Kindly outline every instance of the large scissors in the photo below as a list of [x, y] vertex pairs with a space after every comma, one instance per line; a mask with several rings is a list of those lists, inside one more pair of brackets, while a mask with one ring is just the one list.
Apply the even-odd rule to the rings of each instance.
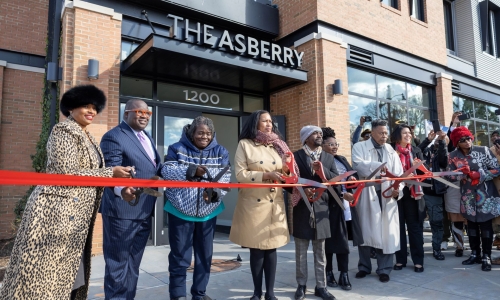
[[[349, 205], [352, 207], [356, 206], [358, 202], [361, 193], [365, 187], [368, 187], [377, 185], [382, 183], [384, 181], [379, 181], [375, 182], [349, 182], [346, 186], [347, 189], [353, 189], [357, 188], [353, 195], [354, 201]], [[380, 174], [380, 171], [384, 168], [387, 163], [383, 162], [380, 166], [376, 168], [373, 172], [366, 177], [365, 180], [371, 180], [375, 179], [376, 176]]]
[[[135, 188], [135, 192], [133, 193], [136, 197], [136, 199], [128, 202], [128, 204], [132, 206], [136, 206], [138, 204], [140, 197], [143, 193], [149, 195], [156, 197], [161, 197], [162, 193], [156, 190], [150, 188], [146, 188], [138, 187], [139, 188]], [[136, 179], [134, 170], [131, 170], [130, 173], [132, 179]], [[153, 180], [160, 180], [162, 179], [158, 176], [154, 176], [149, 179]]]
[[460, 175], [464, 173], [455, 171], [433, 172], [429, 171], [424, 164], [417, 168], [419, 169], [418, 170], [424, 173], [423, 176], [428, 176], [449, 186], [456, 189], [460, 189], [460, 187], [452, 183], [441, 177], [440, 176]]
[[[319, 161], [316, 162], [319, 163], [319, 170], [315, 170], [315, 173], [320, 177], [324, 184], [325, 183], [335, 183], [341, 181], [346, 178], [347, 178], [356, 173], [354, 170], [346, 172], [327, 181], [324, 171], [322, 163]], [[338, 196], [331, 185], [326, 185], [329, 192], [333, 197], [342, 209], [345, 210], [345, 208], [343, 204], [343, 202]], [[318, 200], [321, 196], [324, 190], [325, 189], [320, 189], [319, 188], [318, 193], [314, 199], [312, 200], [314, 201]]]
[[[206, 173], [208, 178], [207, 178], [209, 182], [218, 182], [222, 177], [230, 168], [229, 164], [228, 166], [224, 167], [213, 179], [207, 169]], [[211, 203], [212, 201], [212, 197], [214, 189], [212, 188], [208, 188], [204, 190], [207, 192], [208, 198], [208, 203]], [[227, 188], [222, 188], [221, 190], [229, 191], [231, 189]]]
[[[289, 162], [285, 162], [290, 172], [289, 176], [283, 177], [284, 183], [289, 184], [300, 184], [308, 186], [312, 186], [323, 190], [328, 189], [328, 187], [321, 183], [311, 180], [302, 178], [297, 175], [294, 168], [295, 162], [293, 153], [289, 152], [286, 152], [285, 155], [291, 158]], [[310, 212], [310, 216], [309, 225], [313, 228], [315, 228], [315, 220], [314, 211], [309, 201], [313, 202], [319, 198], [309, 200], [309, 199], [306, 195], [304, 190], [302, 186], [296, 186], [296, 187], [300, 194], [306, 206]]]
[[[390, 181], [391, 177], [392, 179], [397, 178], [404, 180], [405, 183], [409, 185], [417, 185], [425, 187], [431, 187], [432, 185], [427, 183], [421, 182], [417, 180], [412, 180], [409, 176], [425, 163], [423, 162], [425, 161], [418, 161], [413, 164], [413, 166], [406, 171], [400, 176], [397, 176], [386, 170], [384, 177], [387, 177]], [[401, 180], [395, 180], [387, 189], [382, 192], [382, 196], [386, 198], [391, 198], [391, 194], [387, 195], [387, 192], [391, 192], [391, 188], [395, 190], [399, 189], [399, 185]], [[405, 178], [409, 178], [410, 179], [405, 179]]]

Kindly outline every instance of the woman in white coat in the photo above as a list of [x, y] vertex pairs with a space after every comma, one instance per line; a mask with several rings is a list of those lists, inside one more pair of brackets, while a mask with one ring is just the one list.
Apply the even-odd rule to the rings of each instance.
[[[381, 282], [388, 282], [393, 263], [394, 253], [400, 249], [400, 234], [397, 202], [403, 195], [402, 190], [404, 186], [400, 184], [398, 190], [392, 190], [389, 198], [383, 197], [380, 193], [389, 188], [392, 182], [384, 182], [378, 186], [365, 188], [361, 194], [357, 207], [364, 243], [359, 248], [360, 259], [358, 265], [359, 272], [356, 274], [356, 278], [362, 278], [371, 272], [370, 247], [376, 248], [378, 269], [376, 271]], [[352, 150], [352, 156], [353, 168], [362, 180], [368, 176], [384, 162], [386, 162], [385, 169], [398, 177], [404, 172], [399, 157], [393, 148], [386, 143], [388, 136], [387, 122], [383, 120], [373, 120], [372, 125], [372, 135], [369, 140], [355, 144]]]

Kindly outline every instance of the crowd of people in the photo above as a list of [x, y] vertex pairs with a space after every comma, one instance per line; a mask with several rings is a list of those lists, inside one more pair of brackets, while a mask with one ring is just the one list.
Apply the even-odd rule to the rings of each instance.
[[[322, 191], [313, 185], [302, 188], [239, 188], [229, 240], [250, 251], [250, 267], [254, 290], [250, 300], [276, 300], [274, 289], [277, 265], [277, 249], [285, 245], [294, 237], [296, 264], [297, 300], [306, 299], [308, 271], [307, 250], [312, 243], [316, 284], [313, 294], [322, 299], [336, 299], [326, 287], [353, 288], [348, 275], [350, 244], [357, 246], [359, 254], [357, 278], [364, 278], [372, 272], [372, 258], [377, 260], [376, 274], [381, 282], [389, 282], [391, 270], [401, 270], [407, 265], [409, 254], [416, 273], [424, 273], [423, 224], [427, 215], [431, 227], [433, 258], [444, 261], [443, 249], [452, 235], [456, 246], [455, 257], [464, 255], [464, 230], [468, 235], [471, 252], [463, 265], [480, 264], [483, 271], [490, 271], [492, 246], [500, 244], [500, 240], [494, 240], [494, 224], [500, 214], [500, 167], [497, 160], [500, 156], [499, 132], [492, 133], [492, 148], [473, 145], [474, 136], [467, 128], [458, 124], [459, 113], [454, 113], [449, 132], [430, 132], [424, 141], [416, 143], [412, 126], [400, 124], [390, 132], [386, 120], [372, 120], [370, 129], [363, 130], [364, 116], [354, 134], [352, 149], [340, 148], [333, 128], [307, 125], [300, 130], [301, 148], [292, 153], [267, 111], [259, 110], [251, 114], [242, 129], [234, 159], [234, 172], [239, 183], [280, 183], [293, 176], [320, 183], [336, 178], [352, 182], [361, 179], [381, 178], [387, 174], [401, 176], [422, 160], [430, 171], [461, 171], [443, 178], [459, 186], [453, 189], [437, 178], [425, 179], [426, 186], [385, 180], [364, 188], [355, 203], [353, 185], [335, 185], [332, 192]], [[104, 290], [106, 299], [134, 299], [141, 261], [152, 225], [155, 196], [139, 188], [119, 186], [110, 188], [55, 186], [37, 186], [27, 203], [0, 293], [0, 299], [86, 299], [88, 292], [93, 229], [98, 211], [103, 217], [103, 246], [105, 266]], [[93, 85], [73, 87], [62, 96], [60, 108], [66, 119], [54, 127], [47, 144], [47, 173], [124, 178], [151, 178], [158, 175], [166, 180], [202, 182], [230, 182], [230, 154], [217, 140], [213, 121], [201, 115], [183, 128], [180, 140], [169, 147], [163, 163], [151, 136], [145, 130], [152, 114], [144, 100], [131, 99], [126, 104], [122, 122], [104, 135], [99, 146], [87, 128], [106, 105], [104, 93]], [[165, 188], [165, 209], [168, 215], [169, 255], [169, 294], [171, 300], [186, 300], [186, 273], [194, 255], [194, 272], [190, 293], [193, 300], [211, 300], [206, 291], [210, 276], [216, 218], [224, 209], [223, 199], [228, 190], [216, 188]], [[351, 151], [352, 163], [338, 153], [346, 154]], [[333, 253], [336, 257], [338, 278], [334, 269]], [[287, 204], [293, 212], [287, 216]], [[418, 169], [409, 175], [419, 175]], [[407, 252], [407, 234], [410, 248]], [[285, 202], [285, 191], [289, 196]]]

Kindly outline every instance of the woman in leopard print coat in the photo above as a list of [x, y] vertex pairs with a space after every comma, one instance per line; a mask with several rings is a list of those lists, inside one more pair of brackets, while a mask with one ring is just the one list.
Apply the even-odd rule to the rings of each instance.
[[[96, 216], [104, 190], [100, 187], [50, 186], [37, 186], [28, 200], [18, 232], [0, 293], [0, 300], [21, 299], [70, 299], [87, 299], [91, 260], [92, 234]], [[61, 111], [68, 118], [54, 126], [47, 144], [47, 173], [108, 177], [129, 177], [129, 167], [121, 167], [107, 168], [103, 166], [104, 158], [98, 144], [86, 128], [97, 114], [104, 108], [106, 100], [103, 92], [92, 85], [74, 87], [63, 95], [60, 105]]]

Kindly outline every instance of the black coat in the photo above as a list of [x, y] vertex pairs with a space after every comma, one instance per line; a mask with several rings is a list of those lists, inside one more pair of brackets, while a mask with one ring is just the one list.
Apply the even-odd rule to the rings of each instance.
[[[325, 240], [325, 253], [335, 253], [344, 254], [349, 253], [348, 234], [344, 213], [344, 211], [333, 198], [329, 202], [329, 212], [331, 237]], [[363, 238], [356, 207], [350, 207], [352, 220], [351, 221], [353, 245], [356, 246], [363, 244]], [[346, 167], [347, 171], [353, 170], [351, 166], [345, 157], [336, 154], [335, 158], [341, 162]], [[351, 193], [354, 191], [348, 189], [347, 191]], [[353, 174], [354, 177], [358, 178], [357, 174]]]
[[[330, 237], [330, 227], [328, 203], [330, 200], [334, 201], [329, 192], [325, 190], [320, 199], [312, 203], [311, 204], [314, 210], [316, 227], [312, 228], [309, 224], [310, 212], [302, 198], [293, 209], [293, 236], [298, 238], [312, 240], [325, 239]], [[307, 155], [302, 148], [294, 153], [295, 160], [298, 166], [301, 178], [322, 182], [322, 181], [318, 175], [312, 173], [310, 165], [308, 163]], [[326, 179], [330, 179], [338, 176], [338, 172], [334, 163], [334, 157], [330, 154], [323, 151], [320, 156], [320, 161], [322, 162]], [[340, 193], [340, 188], [336, 187], [337, 193]]]
[[[437, 141], [437, 148], [434, 144], [429, 148], [430, 141], [426, 138], [418, 147], [422, 150], [424, 158], [426, 162], [426, 166], [434, 172], [438, 172], [442, 169], [446, 169], [448, 165], [448, 153], [446, 144], [444, 141], [440, 140]], [[432, 187], [423, 187], [423, 192], [427, 195], [442, 195], [447, 192], [448, 186], [441, 182], [433, 179], [428, 179], [423, 182], [429, 183], [433, 185]]]

